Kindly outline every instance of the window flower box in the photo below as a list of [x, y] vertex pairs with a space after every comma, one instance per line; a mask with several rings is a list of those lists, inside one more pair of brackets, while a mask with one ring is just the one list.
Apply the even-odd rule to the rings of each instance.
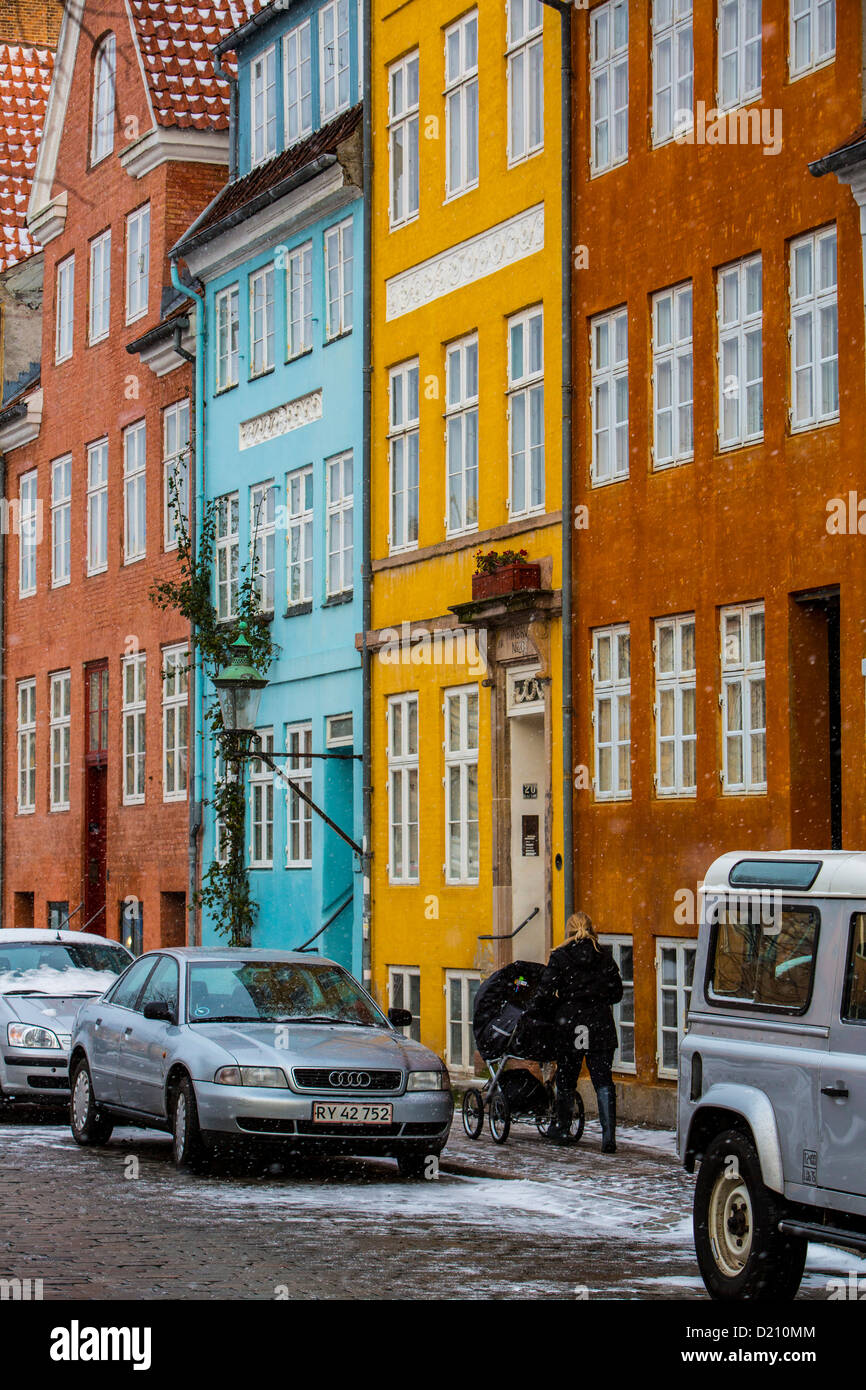
[[541, 585], [540, 564], [521, 562], [499, 566], [487, 572], [472, 574], [472, 600], [484, 600], [527, 590], [539, 590]]

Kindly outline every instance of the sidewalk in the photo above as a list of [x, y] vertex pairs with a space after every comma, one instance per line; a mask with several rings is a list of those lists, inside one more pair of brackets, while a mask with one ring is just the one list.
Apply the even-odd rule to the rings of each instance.
[[459, 1175], [503, 1179], [531, 1179], [539, 1181], [556, 1181], [565, 1177], [574, 1177], [585, 1159], [590, 1159], [596, 1173], [600, 1164], [610, 1165], [612, 1173], [621, 1157], [650, 1158], [679, 1167], [673, 1130], [626, 1125], [617, 1128], [617, 1155], [601, 1155], [601, 1127], [596, 1119], [588, 1119], [579, 1144], [563, 1148], [544, 1142], [533, 1123], [513, 1123], [506, 1144], [496, 1144], [490, 1136], [486, 1114], [483, 1132], [477, 1140], [469, 1140], [464, 1131], [459, 1107], [455, 1112], [450, 1136], [439, 1162], [443, 1171]]

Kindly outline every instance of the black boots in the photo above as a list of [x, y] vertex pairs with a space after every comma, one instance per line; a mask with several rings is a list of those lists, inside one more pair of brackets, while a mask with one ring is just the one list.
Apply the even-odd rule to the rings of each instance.
[[598, 1088], [597, 1093], [598, 1112], [602, 1130], [602, 1153], [616, 1153], [615, 1131], [616, 1127], [616, 1093], [614, 1084], [609, 1084]]

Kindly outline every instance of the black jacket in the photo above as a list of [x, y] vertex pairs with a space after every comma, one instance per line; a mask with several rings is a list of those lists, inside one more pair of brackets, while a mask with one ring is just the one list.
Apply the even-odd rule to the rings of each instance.
[[569, 942], [553, 951], [533, 1002], [532, 1013], [539, 1018], [552, 1020], [572, 1040], [575, 1027], [583, 1025], [588, 1029], [588, 1052], [611, 1052], [617, 1048], [617, 1036], [611, 1007], [623, 998], [623, 985], [619, 970], [610, 949], [604, 946], [597, 949], [589, 939]]

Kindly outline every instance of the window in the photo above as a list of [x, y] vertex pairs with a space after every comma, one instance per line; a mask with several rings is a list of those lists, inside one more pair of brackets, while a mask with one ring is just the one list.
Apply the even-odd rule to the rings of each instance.
[[[230, 847], [230, 839], [226, 823], [219, 815], [215, 814], [214, 819], [214, 858], [217, 863], [224, 864], [228, 862]], [[237, 763], [232, 758], [225, 762], [220, 751], [216, 751], [214, 762], [214, 786], [215, 790], [220, 788], [226, 784], [237, 780]]]
[[51, 511], [52, 545], [52, 586], [57, 587], [70, 583], [71, 571], [71, 456], [67, 455], [51, 463], [52, 487]]
[[36, 560], [39, 535], [39, 505], [37, 495], [37, 470], [33, 469], [19, 477], [19, 598], [36, 594], [37, 582]]
[[792, 243], [790, 271], [791, 299], [791, 344], [792, 396], [791, 423], [794, 430], [811, 427], [839, 417], [836, 226], [801, 238]]
[[[249, 781], [250, 785], [250, 867], [273, 869], [274, 826], [274, 785], [272, 769], [262, 760], [252, 757], [250, 761]], [[273, 730], [258, 730], [254, 747], [268, 754], [273, 754], [274, 745]]]
[[693, 456], [693, 358], [692, 335], [692, 285], [688, 283], [653, 296], [654, 468], [690, 460]]
[[153, 957], [149, 955], [136, 961], [124, 974], [112, 991], [107, 1002], [115, 1006], [133, 1010], [138, 1002], [140, 995], [153, 967]]
[[327, 547], [328, 553], [327, 590], [329, 597], [352, 591], [354, 560], [353, 531], [353, 453], [349, 451], [326, 461], [327, 479]]
[[417, 968], [389, 967], [389, 1007], [407, 1009], [413, 1015], [411, 1024], [400, 1030], [405, 1036], [417, 1042], [421, 1042], [420, 1009], [420, 972]]
[[628, 0], [608, 0], [590, 12], [590, 96], [592, 137], [591, 168], [593, 174], [601, 173], [626, 161], [628, 157], [628, 111], [629, 91], [628, 68]]
[[866, 914], [858, 912], [852, 915], [851, 920], [847, 967], [841, 1015], [843, 1021], [851, 1023], [866, 1023]]
[[312, 108], [311, 47], [311, 21], [307, 21], [289, 32], [284, 39], [285, 63], [285, 144], [290, 146], [311, 132], [313, 127]]
[[141, 652], [122, 659], [122, 715], [123, 737], [123, 804], [141, 804], [145, 799], [146, 711], [146, 655]]
[[721, 270], [718, 275], [719, 373], [719, 448], [726, 448], [761, 439], [763, 435], [762, 314], [762, 258], [758, 255]]
[[275, 505], [276, 491], [272, 480], [250, 488], [250, 522], [251, 550], [254, 564], [259, 606], [264, 613], [274, 612], [275, 546]]
[[633, 940], [631, 936], [601, 935], [600, 941], [611, 949], [623, 982], [623, 999], [612, 1007], [619, 1041], [618, 1048], [614, 1056], [613, 1069], [620, 1072], [634, 1073], [636, 1069], [635, 1037], [634, 992]]
[[107, 567], [107, 495], [108, 473], [108, 442], [104, 439], [88, 446], [88, 489], [87, 504], [88, 508], [87, 525], [88, 529], [87, 574], [91, 575], [104, 571]]
[[694, 614], [655, 621], [656, 704], [655, 709], [657, 752], [656, 788], [659, 795], [694, 795], [696, 790], [695, 657], [695, 627]]
[[[286, 863], [289, 868], [312, 867], [312, 809], [298, 794], [294, 788], [290, 787], [286, 790], [288, 807]], [[286, 748], [287, 752], [286, 773], [308, 796], [312, 797], [312, 761], [311, 757], [312, 727], [309, 723], [286, 727]]]
[[167, 1004], [173, 1016], [177, 1018], [179, 999], [179, 968], [176, 960], [169, 956], [160, 956], [147, 982], [140, 1001], [140, 1008], [143, 1013], [147, 1004], [156, 1002]]
[[694, 57], [692, 15], [693, 0], [653, 0], [652, 18], [653, 122], [652, 136], [654, 145], [658, 146], [690, 129], [694, 122]]
[[508, 0], [508, 47], [507, 70], [508, 92], [508, 140], [509, 162], [515, 163], [543, 147], [544, 93], [543, 52], [543, 6], [540, 0]]
[[594, 484], [606, 483], [627, 476], [629, 469], [628, 406], [628, 329], [627, 312], [625, 308], [594, 318], [591, 323], [592, 413], [592, 480]]
[[320, 90], [321, 120], [328, 120], [350, 105], [349, 77], [349, 0], [333, 0], [323, 7], [319, 14], [320, 50]]
[[127, 217], [127, 245], [126, 268], [127, 298], [126, 319], [128, 323], [147, 313], [149, 292], [150, 218], [150, 207], [147, 205]]
[[287, 475], [286, 483], [288, 507], [287, 552], [287, 598], [289, 606], [312, 601], [313, 586], [313, 471], [310, 466]]
[[146, 426], [144, 421], [140, 421], [124, 430], [124, 562], [129, 563], [143, 558], [146, 552]]
[[325, 265], [327, 308], [326, 338], [330, 339], [352, 330], [353, 324], [353, 222], [349, 219], [325, 231]]
[[450, 883], [476, 883], [479, 878], [478, 760], [479, 748], [479, 723], [478, 692], [476, 687], [469, 687], [445, 692], [446, 881]]
[[715, 911], [708, 955], [707, 998], [717, 1004], [774, 1010], [789, 1013], [803, 1013], [808, 1006], [811, 996], [821, 914], [813, 907], [783, 905], [776, 900], [777, 894], [738, 894], [721, 902]]
[[250, 305], [250, 376], [256, 377], [272, 370], [274, 366], [274, 268], [272, 262], [250, 276], [249, 283]]
[[446, 1059], [449, 1068], [467, 1070], [472, 1067], [475, 1045], [472, 1027], [472, 1017], [475, 1000], [481, 981], [480, 975], [476, 972], [458, 971], [446, 971], [446, 1034], [447, 1038]]
[[216, 556], [217, 615], [220, 622], [237, 617], [239, 573], [239, 521], [238, 492], [218, 498], [216, 504], [215, 546]]
[[392, 368], [389, 377], [390, 422], [389, 450], [390, 454], [390, 490], [391, 496], [389, 545], [392, 553], [414, 547], [418, 542], [420, 469], [419, 440], [419, 365], [417, 360]]
[[417, 216], [419, 209], [420, 185], [419, 128], [419, 56], [417, 50], [389, 68], [389, 147], [390, 169], [390, 222], [392, 227], [399, 226]]
[[836, 0], [790, 0], [790, 46], [789, 61], [791, 78], [797, 77], [829, 61], [835, 56], [836, 40]]
[[276, 154], [276, 51], [273, 45], [252, 61], [250, 65], [251, 123], [251, 162], [254, 167]]
[[58, 931], [66, 928], [69, 920], [69, 901], [47, 901], [47, 923], [49, 931]]
[[595, 630], [593, 634], [592, 668], [593, 682], [593, 723], [595, 754], [594, 788], [597, 799], [625, 799], [631, 795], [630, 684], [630, 634], [628, 624]]
[[177, 548], [180, 523], [187, 523], [189, 511], [190, 415], [189, 400], [182, 400], [166, 408], [163, 413], [163, 448], [164, 458], [163, 469], [164, 491], [164, 543], [166, 551]]
[[163, 649], [162, 658], [163, 698], [163, 801], [185, 800], [187, 793], [188, 738], [189, 650], [184, 644]]
[[216, 320], [216, 392], [226, 390], [238, 384], [239, 376], [239, 289], [236, 284], [219, 292], [215, 298]]
[[19, 815], [35, 812], [36, 788], [36, 683], [34, 678], [17, 682], [17, 724], [18, 780], [17, 807]]
[[510, 491], [509, 509], [512, 517], [543, 508], [545, 501], [545, 451], [543, 357], [543, 311], [539, 306], [510, 319], [508, 325], [508, 351]]
[[58, 265], [56, 275], [56, 362], [60, 363], [71, 358], [73, 349], [74, 307], [74, 281], [75, 261], [74, 254]]
[[762, 80], [762, 0], [719, 0], [718, 37], [718, 104], [721, 109], [730, 109], [760, 95]]
[[388, 785], [389, 807], [389, 883], [417, 883], [419, 879], [418, 728], [418, 694], [404, 694], [388, 699]]
[[290, 252], [287, 268], [287, 287], [288, 357], [292, 358], [310, 350], [312, 345], [312, 243], [308, 242]]
[[69, 671], [51, 674], [50, 679], [49, 709], [50, 713], [50, 773], [49, 792], [50, 810], [55, 811], [68, 811], [70, 804], [70, 731], [71, 709], [71, 675]]
[[446, 444], [448, 487], [448, 503], [446, 529], [449, 535], [476, 529], [478, 522], [478, 337], [474, 335], [448, 346], [446, 353]]
[[90, 295], [89, 340], [92, 345], [106, 338], [109, 334], [110, 320], [111, 233], [109, 230], [91, 242], [90, 255]]
[[108, 670], [106, 664], [87, 669], [87, 707], [88, 713], [87, 754], [106, 754], [108, 745]]
[[657, 1060], [659, 1077], [677, 1078], [679, 1043], [684, 1034], [691, 996], [696, 949], [694, 943], [669, 939], [658, 939], [656, 947], [657, 999]]
[[479, 173], [478, 29], [477, 11], [472, 11], [445, 32], [446, 166], [446, 197], [457, 196], [478, 185]]
[[91, 164], [96, 164], [112, 152], [114, 144], [115, 103], [116, 46], [115, 35], [109, 34], [102, 41], [97, 51], [94, 64], [92, 118]]
[[353, 713], [346, 713], [326, 717], [326, 744], [328, 748], [353, 747], [354, 742], [353, 721]]
[[763, 603], [723, 609], [721, 614], [723, 752], [723, 785], [726, 792], [767, 792], [766, 745], [765, 615]]

